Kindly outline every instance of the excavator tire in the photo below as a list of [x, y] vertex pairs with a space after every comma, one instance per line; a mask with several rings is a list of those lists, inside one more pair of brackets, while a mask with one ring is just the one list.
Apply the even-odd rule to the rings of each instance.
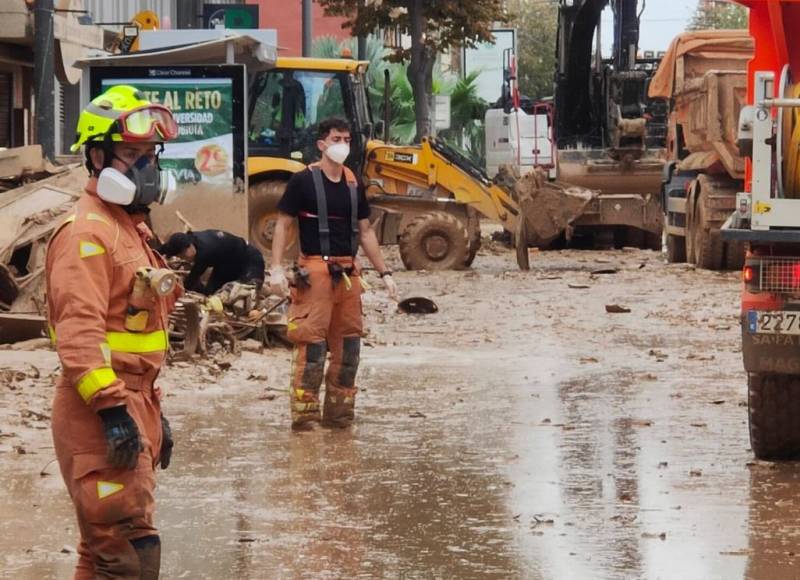
[[469, 252], [465, 266], [470, 268], [482, 244], [480, 223], [477, 217], [470, 219], [468, 227], [469, 245]]
[[709, 270], [720, 270], [723, 265], [723, 242], [717, 228], [713, 234], [712, 227], [707, 218], [705, 206], [705, 193], [701, 190], [694, 213], [694, 219], [691, 225], [690, 235], [693, 236], [693, 246], [695, 257], [695, 263], [698, 267]]
[[670, 263], [681, 263], [686, 262], [686, 243], [684, 237], [671, 234], [667, 234], [666, 238], [667, 260]]
[[788, 459], [800, 456], [800, 376], [775, 374], [748, 373], [748, 401], [749, 429], [751, 446], [755, 456], [760, 459]]
[[402, 231], [398, 242], [401, 259], [408, 270], [458, 270], [468, 267], [471, 248], [469, 234], [466, 226], [458, 217], [443, 211], [433, 211], [416, 216]]
[[[249, 192], [249, 232], [250, 242], [255, 246], [267, 257], [271, 252], [272, 246], [272, 236], [278, 213], [277, 206], [285, 190], [287, 182], [282, 180], [264, 180], [251, 185]], [[296, 258], [299, 252], [298, 236], [296, 225], [292, 225], [288, 234], [287, 246], [284, 252], [284, 257], [289, 260]]]

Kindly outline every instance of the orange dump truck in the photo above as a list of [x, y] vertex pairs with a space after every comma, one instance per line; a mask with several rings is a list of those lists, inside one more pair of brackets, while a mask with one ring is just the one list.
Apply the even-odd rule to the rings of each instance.
[[684, 33], [675, 38], [650, 83], [648, 92], [649, 98], [662, 98], [668, 101], [670, 111], [667, 136], [667, 158], [662, 179], [662, 203], [667, 240], [667, 254], [670, 262], [689, 262], [706, 269], [740, 269], [743, 261], [743, 245], [739, 242], [723, 242], [719, 229], [735, 208], [737, 192], [742, 190], [745, 171], [745, 162], [736, 145], [738, 118], [746, 101], [747, 83], [746, 63], [753, 55], [753, 41], [746, 30], [709, 30]]

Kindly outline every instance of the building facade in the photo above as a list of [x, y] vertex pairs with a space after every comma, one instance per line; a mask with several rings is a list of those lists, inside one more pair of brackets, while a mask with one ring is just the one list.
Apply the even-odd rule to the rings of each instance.
[[[158, 16], [161, 28], [201, 28], [203, 11], [206, 4], [254, 4], [259, 6], [259, 28], [272, 28], [278, 31], [279, 56], [299, 56], [302, 52], [302, 0], [114, 0], [53, 0], [55, 10], [54, 17], [62, 23], [69, 21], [68, 32], [55, 33], [54, 58], [57, 75], [53, 99], [43, 97], [42, 101], [55, 108], [55, 152], [57, 157], [68, 156], [80, 107], [78, 76], [63, 73], [69, 68], [68, 60], [79, 58], [83, 52], [113, 47], [124, 23], [129, 23], [136, 14], [148, 9]], [[34, 11], [36, 0], [0, 0], [0, 149], [28, 145], [39, 141], [34, 131], [37, 105], [34, 92]], [[342, 29], [343, 18], [326, 17], [320, 5], [314, 1], [312, 31], [313, 38], [329, 35], [343, 40], [351, 37], [349, 31]], [[65, 42], [64, 34], [71, 35], [72, 42]]]
[[29, 21], [29, 8], [24, 0], [8, 0], [0, 5], [0, 148], [24, 145], [29, 143], [30, 136], [27, 129], [32, 120], [30, 116], [33, 88], [33, 70], [32, 27]]
[[[259, 6], [259, 27], [276, 29], [278, 33], [279, 56], [302, 56], [302, 0], [247, 0], [246, 4], [254, 4]], [[340, 40], [351, 38], [350, 32], [342, 28], [344, 18], [325, 16], [323, 8], [315, 1], [313, 7], [312, 36], [316, 38], [322, 36], [332, 36]]]

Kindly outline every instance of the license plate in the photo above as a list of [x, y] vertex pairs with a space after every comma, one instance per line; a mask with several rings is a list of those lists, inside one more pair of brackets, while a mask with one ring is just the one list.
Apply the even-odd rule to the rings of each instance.
[[750, 333], [784, 334], [793, 335], [800, 335], [800, 311], [748, 311], [748, 328]]

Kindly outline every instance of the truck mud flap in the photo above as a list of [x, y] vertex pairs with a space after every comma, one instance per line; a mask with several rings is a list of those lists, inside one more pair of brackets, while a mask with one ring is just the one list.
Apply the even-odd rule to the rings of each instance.
[[800, 375], [800, 335], [762, 334], [751, 333], [748, 328], [747, 321], [742, 319], [742, 347], [745, 371], [753, 373], [768, 373]]

